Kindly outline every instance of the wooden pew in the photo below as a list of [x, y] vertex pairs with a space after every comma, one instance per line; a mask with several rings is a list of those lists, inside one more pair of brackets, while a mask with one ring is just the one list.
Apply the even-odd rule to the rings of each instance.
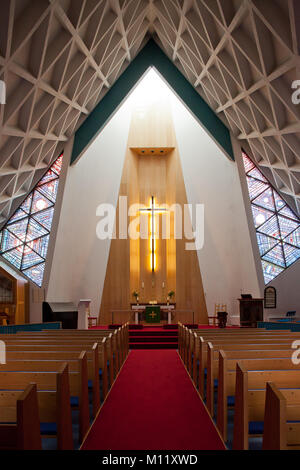
[[[7, 361], [6, 368], [12, 362], [16, 362], [20, 363], [26, 361], [26, 363], [44, 361], [49, 361], [48, 370], [54, 369], [60, 362], [67, 362], [69, 366], [69, 371], [74, 371], [74, 367], [77, 368], [77, 364], [79, 353], [78, 351], [40, 351], [36, 349], [32, 351], [9, 351], [7, 355]], [[98, 345], [96, 342], [91, 349], [86, 351], [87, 356], [88, 378], [89, 382], [92, 383], [93, 418], [95, 417], [100, 407], [99, 371], [98, 358]], [[24, 364], [24, 370], [28, 370], [26, 364]], [[33, 365], [33, 371], [37, 367]], [[71, 365], [75, 362], [75, 366]]]
[[106, 353], [108, 362], [111, 366], [109, 368], [110, 374], [110, 382], [112, 383], [128, 354], [128, 329], [127, 325], [124, 325], [117, 329], [112, 333], [112, 330], [59, 330], [58, 334], [52, 331], [40, 332], [33, 334], [21, 334], [15, 335], [14, 339], [7, 338], [8, 340], [15, 341], [19, 338], [24, 342], [31, 340], [36, 344], [40, 341], [51, 341], [54, 337], [55, 341], [65, 340], [69, 343], [71, 341], [101, 341], [104, 337], [108, 337], [106, 344]]
[[189, 330], [184, 327], [183, 330], [183, 335], [181, 341], [181, 356], [189, 372], [192, 373], [192, 359], [194, 356], [195, 347], [196, 347], [195, 343], [198, 337], [202, 337], [206, 341], [218, 340], [224, 339], [230, 341], [240, 338], [253, 337], [258, 338], [269, 338], [281, 336], [283, 338], [287, 336], [293, 336], [297, 337], [297, 333], [293, 333], [285, 331], [279, 331], [273, 332], [265, 330], [259, 330], [251, 328], [247, 329], [218, 330], [217, 333], [213, 330]]
[[[73, 408], [78, 408], [79, 412], [79, 440], [82, 441], [90, 426], [89, 408], [88, 385], [87, 356], [85, 351], [82, 351], [77, 359], [69, 361], [31, 360], [24, 360], [14, 361], [8, 360], [5, 365], [0, 365], [0, 379], [1, 377], [1, 373], [6, 372], [42, 373], [44, 372], [51, 373], [59, 371], [64, 363], [68, 365], [71, 402], [74, 401]], [[53, 381], [51, 386], [53, 387]]]
[[237, 362], [244, 367], [245, 370], [273, 370], [277, 369], [288, 370], [296, 370], [299, 368], [293, 364], [291, 360], [291, 350], [281, 351], [255, 351], [257, 358], [249, 357], [253, 351], [239, 351], [238, 357], [232, 358], [230, 352], [221, 350], [219, 352], [218, 390], [217, 422], [217, 426], [224, 440], [227, 440], [227, 423], [228, 397], [235, 396], [236, 368]]
[[[252, 338], [251, 340], [239, 339], [228, 341], [214, 341], [213, 345], [209, 342], [204, 341], [202, 337], [197, 337], [195, 343], [195, 361], [193, 371], [193, 377], [196, 378], [196, 384], [202, 397], [204, 397], [204, 381], [205, 371], [208, 367], [208, 344], [216, 350], [241, 350], [245, 349], [250, 350], [286, 349], [290, 349], [293, 339], [288, 338], [284, 339], [280, 338], [268, 339], [264, 339]], [[196, 368], [197, 362], [199, 362], [198, 373]], [[213, 380], [210, 375], [209, 381]]]
[[[229, 349], [231, 351], [231, 345], [226, 342], [222, 343], [216, 342], [213, 343], [209, 342], [206, 344], [207, 350], [207, 359], [206, 364], [204, 358], [202, 359], [206, 367], [207, 373], [206, 390], [207, 406], [211, 415], [213, 415], [214, 404], [213, 402], [214, 390], [214, 383], [217, 378], [218, 380], [218, 365], [219, 357], [218, 353], [223, 347], [224, 351]], [[281, 357], [291, 357], [291, 344], [294, 339], [287, 338], [287, 342], [283, 344], [285, 345], [286, 352], [286, 356], [281, 355]], [[269, 349], [274, 349], [273, 344], [277, 344], [278, 348], [283, 345], [281, 343], [277, 343], [277, 339], [272, 338], [270, 341], [264, 339], [264, 344], [270, 344]], [[248, 344], [247, 342], [240, 342], [236, 340], [235, 345], [240, 345], [239, 350], [247, 350]], [[259, 340], [253, 344], [257, 344], [257, 350], [261, 344]], [[201, 384], [202, 387], [204, 381], [204, 377]], [[261, 352], [260, 357], [264, 357]], [[202, 372], [203, 377], [204, 376], [204, 372]], [[205, 344], [201, 347], [205, 347]], [[243, 356], [240, 357], [242, 360]], [[235, 370], [235, 364], [234, 367]]]
[[262, 450], [300, 450], [300, 388], [294, 389], [284, 389], [280, 390], [274, 383], [268, 381], [266, 388], [265, 412], [264, 417], [264, 429]]
[[270, 370], [248, 371], [238, 362], [236, 368], [236, 377], [234, 417], [234, 427], [233, 450], [247, 450], [249, 445], [249, 421], [259, 422], [264, 420], [265, 404], [266, 386], [267, 382], [273, 382], [279, 388], [293, 389], [298, 387], [300, 382], [300, 370]]
[[39, 410], [36, 384], [29, 384], [23, 392], [17, 391], [4, 391], [0, 392], [0, 450], [41, 450], [41, 442], [40, 427]]
[[29, 383], [35, 383], [37, 388], [39, 412], [39, 416], [41, 423], [47, 423], [51, 422], [56, 423], [57, 435], [57, 450], [71, 450], [74, 448], [72, 432], [72, 424], [70, 398], [69, 373], [67, 364], [63, 364], [60, 370], [56, 373], [22, 372], [0, 372], [0, 394], [4, 394], [10, 390], [17, 391], [26, 390]]
[[[16, 353], [19, 352], [19, 358], [25, 352], [31, 352], [36, 351], [53, 353], [51, 352], [62, 352], [60, 353], [75, 352], [80, 353], [84, 349], [87, 351], [91, 351], [95, 346], [94, 340], [90, 339], [86, 340], [78, 337], [77, 340], [61, 340], [49, 339], [48, 341], [28, 338], [27, 340], [21, 339], [5, 339], [6, 345], [6, 354], [11, 356], [11, 352], [14, 351], [14, 357], [17, 357]], [[111, 354], [112, 349], [111, 346], [112, 337], [108, 338], [104, 337], [100, 343], [96, 343], [98, 346], [98, 363], [97, 368], [102, 370], [102, 382], [104, 398], [105, 398], [108, 392], [108, 383], [107, 350]], [[110, 370], [110, 378], [112, 383], [114, 379], [112, 367]], [[109, 346], [107, 345], [107, 341], [109, 341]]]

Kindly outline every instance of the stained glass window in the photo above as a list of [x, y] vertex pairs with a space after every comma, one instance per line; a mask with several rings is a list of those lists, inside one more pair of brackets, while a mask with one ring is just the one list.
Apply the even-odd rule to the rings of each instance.
[[267, 284], [300, 258], [300, 219], [285, 202], [250, 158], [243, 151], [243, 159], [252, 210], [258, 245], [262, 263], [262, 267], [265, 283]]
[[[21, 205], [15, 212], [6, 224], [0, 233], [0, 253], [3, 258], [10, 263], [32, 281], [40, 287], [42, 286], [46, 258], [48, 249], [49, 239], [52, 223], [59, 182], [59, 178], [62, 166], [63, 155], [60, 155], [54, 163]], [[294, 257], [291, 252], [290, 257]]]

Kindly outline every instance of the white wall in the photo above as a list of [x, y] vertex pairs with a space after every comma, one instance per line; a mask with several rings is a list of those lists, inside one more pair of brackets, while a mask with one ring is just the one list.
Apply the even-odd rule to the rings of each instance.
[[[259, 290], [240, 184], [236, 163], [229, 161], [220, 149], [175, 96], [171, 95], [174, 124], [189, 203], [205, 203], [205, 241], [204, 248], [198, 254], [209, 313], [214, 313], [214, 303], [226, 303], [230, 315], [237, 315], [239, 311], [237, 299], [242, 292], [259, 296]], [[92, 313], [97, 315], [99, 310], [110, 245], [109, 241], [99, 241], [96, 236], [96, 207], [105, 201], [115, 205], [117, 200], [131, 117], [131, 100], [128, 99], [88, 149], [77, 164], [69, 168], [57, 236], [52, 267], [46, 299], [50, 301], [71, 301], [76, 302], [81, 298], [92, 298]]]
[[48, 301], [72, 301], [77, 303], [80, 298], [92, 298], [91, 312], [97, 316], [99, 311], [101, 297], [105, 276], [110, 244], [109, 240], [100, 241], [96, 236], [96, 226], [100, 218], [96, 216], [96, 208], [101, 203], [109, 203], [116, 205], [119, 189], [128, 136], [129, 126], [131, 116], [130, 109], [130, 103], [127, 101], [114, 116], [90, 146], [76, 165], [69, 167], [54, 253], [53, 261], [46, 299]]
[[187, 194], [188, 202], [193, 204], [200, 203], [205, 204], [205, 234], [204, 247], [198, 251], [198, 255], [209, 314], [214, 314], [214, 303], [225, 303], [230, 315], [239, 315], [239, 306], [237, 300], [242, 293], [250, 293], [254, 296], [259, 296], [259, 287], [242, 195], [241, 187], [236, 163], [229, 160], [180, 101], [173, 97], [172, 102], [174, 126], [180, 155]]

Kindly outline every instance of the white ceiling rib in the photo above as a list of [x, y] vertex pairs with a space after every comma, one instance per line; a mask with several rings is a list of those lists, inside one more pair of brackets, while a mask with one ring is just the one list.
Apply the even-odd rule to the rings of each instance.
[[149, 35], [154, 38], [243, 145], [295, 210], [300, 214], [300, 106], [292, 103], [292, 82], [300, 77], [299, 43], [300, 37], [296, 22], [298, 9], [296, 0], [7, 0], [1, 5], [0, 28], [0, 79], [5, 81], [7, 88], [7, 103], [0, 108], [0, 224], [6, 220], [62, 149], [65, 143], [97, 104], [127, 66], [134, 58]]

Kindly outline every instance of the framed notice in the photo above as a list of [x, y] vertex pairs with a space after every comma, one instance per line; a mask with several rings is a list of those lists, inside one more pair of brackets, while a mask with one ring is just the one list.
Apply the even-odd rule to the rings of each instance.
[[265, 288], [264, 293], [264, 308], [269, 308], [267, 309], [276, 308], [276, 289], [274, 288], [275, 287], [269, 286]]

